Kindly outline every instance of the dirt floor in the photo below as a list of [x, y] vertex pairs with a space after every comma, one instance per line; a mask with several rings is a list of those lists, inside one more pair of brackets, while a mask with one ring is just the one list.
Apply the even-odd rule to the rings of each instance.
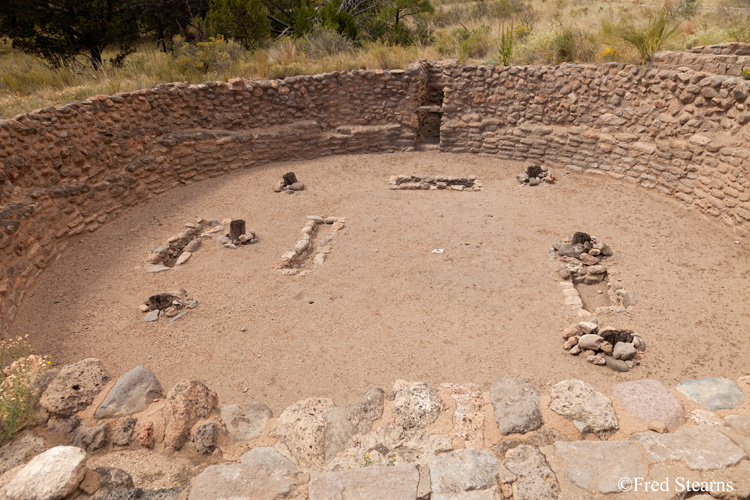
[[[333, 157], [257, 168], [174, 190], [133, 210], [94, 233], [72, 243], [62, 257], [42, 274], [25, 300], [12, 333], [30, 335], [34, 347], [61, 365], [87, 357], [100, 358], [115, 377], [140, 364], [154, 371], [167, 391], [182, 378], [199, 378], [218, 392], [222, 404], [260, 399], [277, 413], [288, 404], [310, 396], [329, 396], [340, 405], [350, 402], [370, 384], [389, 390], [396, 379], [442, 382], [476, 382], [486, 389], [497, 377], [526, 377], [542, 388], [567, 378], [582, 378], [602, 390], [619, 381], [655, 377], [670, 385], [695, 376], [746, 376], [750, 349], [750, 251], [720, 224], [650, 191], [598, 176], [559, 172], [557, 185], [520, 186], [514, 178], [526, 165], [481, 157], [428, 153]], [[612, 246], [616, 273], [641, 298], [633, 312], [600, 317], [602, 325], [632, 328], [643, 337], [648, 347], [643, 365], [624, 375], [589, 364], [562, 351], [561, 331], [576, 318], [564, 301], [556, 273], [558, 264], [547, 257], [552, 243], [579, 230], [594, 234]], [[144, 273], [147, 254], [196, 218], [245, 218], [259, 242], [231, 251], [214, 240], [207, 240], [186, 265], [158, 274]], [[305, 276], [285, 276], [271, 268], [295, 243], [309, 213], [347, 217], [327, 262]], [[477, 175], [485, 184], [482, 192], [388, 190], [388, 177], [394, 174]], [[149, 295], [183, 287], [200, 305], [181, 320], [147, 323], [138, 308]], [[273, 193], [272, 186], [289, 169], [306, 185], [306, 190], [292, 195]]]

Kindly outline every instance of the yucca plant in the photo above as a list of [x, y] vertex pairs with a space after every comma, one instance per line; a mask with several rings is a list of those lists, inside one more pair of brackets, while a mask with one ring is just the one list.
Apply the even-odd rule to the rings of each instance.
[[665, 6], [656, 12], [650, 12], [648, 15], [648, 21], [645, 27], [637, 27], [631, 24], [621, 26], [618, 33], [619, 37], [633, 45], [638, 51], [643, 65], [647, 64], [656, 52], [657, 52], [663, 47], [665, 43], [679, 34], [679, 27], [682, 19], [680, 15], [668, 5], [666, 3]]

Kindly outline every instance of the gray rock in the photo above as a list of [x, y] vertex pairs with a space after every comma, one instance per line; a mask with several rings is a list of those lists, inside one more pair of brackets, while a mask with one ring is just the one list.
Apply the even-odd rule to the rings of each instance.
[[162, 388], [156, 376], [149, 370], [141, 365], [120, 376], [117, 381], [95, 413], [96, 419], [128, 416], [143, 411], [155, 400], [162, 396]]
[[182, 486], [155, 490], [142, 490], [141, 488], [129, 489], [117, 489], [101, 497], [98, 497], [98, 500], [178, 500], [183, 490]]
[[586, 334], [581, 336], [578, 342], [579, 348], [586, 350], [598, 351], [603, 343], [604, 343], [604, 339], [600, 336], [595, 334]]
[[133, 433], [137, 419], [133, 418], [125, 418], [122, 422], [116, 431], [114, 432], [111, 440], [114, 445], [122, 446], [126, 446], [130, 443]]
[[517, 180], [520, 184], [524, 184], [528, 182], [529, 180], [529, 176], [525, 173], [521, 173], [516, 176]]
[[584, 251], [583, 245], [579, 243], [580, 244], [565, 245], [561, 246], [558, 251], [561, 256], [579, 258]]
[[110, 379], [109, 375], [105, 372], [100, 360], [89, 358], [63, 367], [58, 375], [49, 385], [42, 395], [39, 403], [50, 413], [63, 416], [71, 416], [77, 412], [89, 406]]
[[192, 439], [198, 453], [205, 455], [212, 454], [216, 449], [216, 444], [218, 436], [218, 425], [214, 422], [206, 422], [196, 426], [193, 433]]
[[524, 379], [504, 378], [493, 381], [491, 395], [495, 413], [495, 420], [503, 435], [514, 433], [525, 433], [539, 429], [543, 424], [542, 416], [538, 404], [539, 392], [531, 383]]
[[201, 239], [199, 238], [195, 238], [188, 243], [183, 250], [186, 252], [192, 253], [199, 249], [201, 245]]
[[594, 321], [582, 321], [577, 324], [577, 329], [583, 334], [596, 334], [600, 326]]
[[628, 365], [626, 361], [618, 360], [611, 356], [605, 356], [604, 361], [604, 365], [614, 371], [619, 372], [625, 372], [629, 371], [630, 367]]
[[309, 484], [309, 500], [416, 500], [419, 480], [419, 473], [416, 464], [403, 464], [391, 467], [387, 466], [373, 466], [336, 472], [312, 472]]
[[291, 461], [282, 455], [272, 447], [255, 448], [243, 454], [240, 458], [242, 464], [251, 465], [255, 464], [265, 466], [272, 470], [280, 469], [286, 471], [296, 473], [298, 470]]
[[8, 499], [15, 500], [47, 499], [51, 500], [62, 499], [74, 491], [84, 478], [86, 471], [86, 453], [80, 448], [69, 446], [57, 446], [46, 451], [35, 457], [19, 471], [6, 487], [5, 492]]
[[666, 428], [673, 431], [685, 422], [686, 418], [684, 407], [677, 397], [672, 394], [662, 383], [656, 380], [646, 379], [621, 383], [612, 387], [612, 396], [631, 414], [647, 424], [653, 421], [659, 421], [665, 424]]
[[705, 408], [712, 411], [722, 409], [734, 409], [745, 399], [745, 395], [741, 388], [732, 380], [725, 378], [702, 378], [704, 379], [689, 380], [682, 382], [677, 386], [677, 390], [693, 401]]
[[130, 489], [134, 488], [134, 483], [132, 478], [128, 473], [121, 469], [112, 467], [98, 467], [93, 470], [99, 475], [100, 483], [100, 491], [112, 491], [123, 488], [126, 489]]
[[437, 392], [425, 384], [417, 382], [407, 382], [400, 380], [394, 384], [395, 397], [394, 402], [395, 422], [406, 429], [427, 427], [437, 419], [443, 408], [442, 401]]
[[614, 347], [613, 356], [615, 359], [624, 360], [624, 361], [632, 359], [635, 355], [637, 351], [633, 344], [622, 342], [617, 342]]
[[653, 461], [640, 443], [630, 442], [611, 442], [576, 441], [572, 442], [555, 442], [555, 451], [564, 464], [566, 478], [572, 483], [593, 493], [617, 493], [622, 491], [618, 483], [623, 478], [643, 478], [648, 477], [648, 467]]
[[151, 264], [146, 266], [145, 271], [148, 273], [158, 273], [170, 270], [170, 267], [164, 266], [166, 265], [156, 264]]
[[232, 464], [228, 465], [215, 465], [207, 467], [202, 473], [191, 480], [188, 500], [245, 499], [281, 499], [290, 498], [297, 488], [297, 475], [283, 470], [272, 470], [262, 465]]
[[550, 407], [553, 411], [570, 419], [584, 436], [590, 433], [595, 433], [601, 437], [606, 437], [610, 433], [618, 428], [617, 419], [610, 400], [584, 382], [576, 379], [569, 379], [555, 384], [550, 391], [551, 402]]
[[43, 438], [30, 433], [25, 433], [15, 437], [12, 441], [4, 445], [0, 449], [0, 475], [15, 467], [24, 463], [36, 455], [44, 451], [46, 448], [45, 442]]
[[107, 439], [108, 427], [106, 423], [102, 423], [94, 426], [90, 426], [83, 424], [76, 428], [72, 435], [71, 444], [83, 448], [89, 452], [93, 452], [103, 448], [107, 445], [108, 441]]
[[154, 322], [158, 321], [159, 317], [159, 310], [151, 310], [145, 315], [144, 320], [144, 321], [149, 322]]
[[431, 481], [431, 487], [433, 494], [455, 493], [476, 490], [488, 489], [496, 485], [496, 479], [498, 472], [498, 462], [493, 453], [488, 451], [480, 451], [473, 449], [463, 449], [442, 454], [430, 458], [429, 464]]
[[251, 402], [243, 404], [225, 406], [221, 408], [220, 413], [227, 431], [232, 438], [241, 441], [251, 440], [257, 438], [264, 430], [268, 422], [272, 417], [272, 412], [265, 404], [258, 402]]
[[292, 184], [288, 187], [293, 191], [300, 191], [304, 190], [305, 187], [303, 183], [301, 182], [296, 182]]
[[650, 432], [639, 433], [631, 436], [631, 440], [640, 442], [657, 462], [668, 462], [682, 460], [693, 470], [708, 470], [724, 468], [735, 464], [747, 457], [745, 452], [715, 426], [711, 425], [701, 425], [679, 430], [670, 434], [661, 434]]
[[550, 468], [544, 456], [537, 448], [527, 445], [522, 445], [511, 450], [506, 453], [504, 464], [505, 468], [517, 477], [513, 484], [513, 500], [557, 500], [560, 495], [560, 488], [556, 477]]

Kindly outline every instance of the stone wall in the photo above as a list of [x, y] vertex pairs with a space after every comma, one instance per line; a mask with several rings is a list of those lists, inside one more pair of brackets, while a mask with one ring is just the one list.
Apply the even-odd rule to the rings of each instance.
[[651, 61], [650, 66], [662, 69], [670, 69], [687, 68], [697, 71], [733, 76], [740, 76], [742, 68], [750, 65], [750, 44], [738, 43], [728, 43], [715, 45], [697, 47], [687, 51], [666, 51], [655, 54]]
[[240, 79], [204, 85], [168, 84], [135, 92], [95, 98], [58, 109], [48, 108], [0, 122], [0, 329], [2, 333], [10, 323], [29, 283], [65, 246], [69, 238], [93, 231], [119, 214], [124, 209], [174, 187], [269, 162], [310, 158], [336, 154], [387, 152], [414, 149], [417, 108], [425, 96], [426, 72], [419, 65], [409, 69], [384, 72], [366, 71], [295, 77], [274, 81], [249, 81]]
[[719, 75], [650, 69], [615, 63], [612, 64], [512, 67], [458, 66], [443, 68], [444, 95], [440, 150], [446, 152], [463, 152], [483, 154], [505, 159], [536, 161], [547, 166], [608, 175], [669, 195], [720, 220], [739, 235], [745, 236], [750, 218], [750, 172], [747, 165], [750, 114], [746, 109], [750, 81]]
[[[182, 380], [167, 392], [152, 372], [140, 365], [115, 380], [97, 359], [86, 359], [51, 372], [32, 426], [0, 450], [0, 499], [61, 498], [204, 500], [223, 498], [294, 500], [366, 499], [389, 500], [472, 500], [667, 499], [685, 498], [678, 479], [691, 481], [707, 498], [738, 499], [750, 496], [750, 419], [746, 394], [750, 386], [750, 377], [686, 380], [672, 388], [652, 379], [621, 382], [603, 394], [581, 380], [569, 379], [538, 388], [525, 379], [498, 378], [486, 389], [471, 383], [444, 383], [434, 388], [420, 382], [396, 381], [392, 389], [370, 387], [344, 407], [323, 396], [301, 400], [276, 413], [259, 401], [223, 405], [213, 390], [198, 380]], [[644, 481], [665, 485], [644, 495]]]
[[[236, 80], [202, 85], [172, 84], [33, 112], [0, 123], [0, 333], [7, 329], [30, 282], [66, 245], [69, 238], [95, 230], [128, 207], [180, 185], [271, 162], [341, 154], [412, 150], [416, 145], [420, 106], [441, 109], [440, 151], [486, 154], [502, 159], [538, 161], [548, 166], [610, 175], [671, 196], [719, 220], [743, 237], [750, 219], [750, 179], [747, 166], [750, 113], [746, 108], [750, 81], [698, 72], [649, 69], [623, 64], [504, 67], [469, 66], [422, 62], [408, 69], [383, 72], [359, 71], [265, 81]], [[741, 57], [739, 48], [726, 57]]]

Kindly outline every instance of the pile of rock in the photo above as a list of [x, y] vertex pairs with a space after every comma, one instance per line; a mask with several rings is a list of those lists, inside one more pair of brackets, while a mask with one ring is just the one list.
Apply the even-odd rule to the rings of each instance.
[[543, 183], [541, 182], [554, 183], [555, 179], [548, 167], [537, 165], [527, 166], [526, 172], [517, 175], [518, 182], [522, 185], [536, 186]]
[[[554, 255], [561, 261], [559, 274], [562, 279], [571, 282], [575, 285], [596, 285], [610, 278], [610, 270], [607, 260], [614, 255], [610, 246], [596, 237], [583, 232], [576, 232], [567, 240], [558, 240], [550, 251], [550, 255]], [[608, 296], [613, 305], [605, 308], [598, 308], [596, 313], [613, 312], [619, 312], [636, 304], [637, 298], [635, 293], [627, 290], [623, 282], [618, 280], [608, 281]], [[568, 292], [573, 293], [576, 288], [569, 288]]]
[[236, 220], [229, 220], [225, 221], [225, 225], [230, 225], [230, 232], [219, 237], [218, 240], [225, 248], [235, 249], [239, 246], [249, 245], [256, 242], [256, 234], [254, 231], [246, 229], [244, 220], [238, 219]]
[[344, 227], [345, 222], [345, 218], [341, 217], [309, 215], [307, 217], [308, 221], [302, 229], [300, 237], [293, 249], [283, 254], [280, 261], [274, 265], [274, 269], [283, 269], [285, 274], [298, 274], [299, 268], [307, 257], [313, 252], [312, 238], [318, 230], [318, 227], [324, 225], [330, 225], [330, 231], [320, 242], [318, 246], [318, 250], [313, 260], [315, 266], [322, 265], [332, 250], [332, 241], [338, 231]]
[[175, 321], [185, 316], [188, 311], [184, 309], [194, 309], [198, 303], [194, 299], [190, 298], [185, 290], [176, 290], [169, 293], [162, 293], [150, 296], [144, 304], [140, 306], [140, 311], [146, 313], [145, 321], [150, 322], [157, 322], [161, 316], [171, 318]]
[[277, 182], [274, 188], [274, 192], [283, 192], [289, 194], [294, 194], [294, 192], [304, 190], [305, 187], [303, 183], [298, 181], [294, 172], [288, 172], [282, 176], [282, 179]]
[[449, 189], [459, 191], [469, 190], [476, 191], [480, 191], [484, 184], [473, 175], [468, 177], [442, 176], [443, 175], [421, 177], [413, 175], [396, 175], [389, 177], [389, 189], [398, 190], [442, 190]]
[[595, 365], [606, 366], [615, 371], [622, 372], [627, 372], [635, 366], [640, 365], [645, 349], [645, 344], [641, 337], [631, 331], [609, 327], [600, 328], [594, 317], [589, 320], [573, 324], [564, 330], [563, 335], [564, 343], [563, 348], [575, 356], [582, 355], [590, 363]]
[[200, 248], [202, 238], [209, 238], [214, 234], [222, 231], [223, 227], [218, 220], [214, 219], [207, 221], [201, 218], [192, 223], [186, 223], [184, 231], [169, 238], [164, 245], [157, 248], [148, 256], [147, 260], [149, 264], [146, 268], [147, 272], [155, 273], [169, 270], [173, 267], [186, 263], [192, 256], [192, 254]]

